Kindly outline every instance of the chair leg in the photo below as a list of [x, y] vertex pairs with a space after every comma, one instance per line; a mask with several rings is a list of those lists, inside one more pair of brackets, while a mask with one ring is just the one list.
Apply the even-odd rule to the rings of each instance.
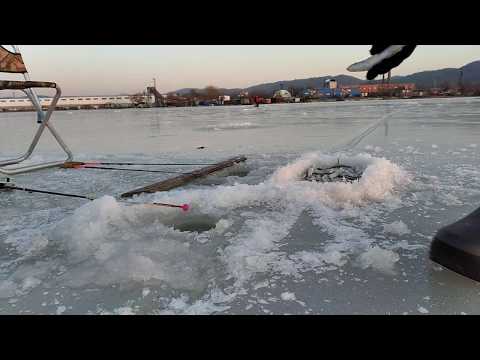
[[[0, 170], [0, 174], [10, 175], [14, 175], [57, 166], [62, 164], [66, 161], [73, 161], [73, 155], [68, 147], [50, 122], [49, 122], [52, 114], [55, 109], [61, 95], [61, 89], [57, 85], [56, 90], [56, 94], [52, 101], [46, 114], [44, 115], [40, 125], [26, 153], [22, 156], [18, 158], [0, 162]], [[67, 155], [67, 159], [63, 161], [50, 162], [8, 169], [1, 168], [3, 166], [17, 164], [26, 160], [30, 157], [36, 146], [46, 126]]]

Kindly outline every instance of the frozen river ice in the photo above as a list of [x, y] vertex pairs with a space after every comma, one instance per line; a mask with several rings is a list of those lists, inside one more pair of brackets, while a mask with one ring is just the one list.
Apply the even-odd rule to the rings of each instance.
[[[267, 105], [257, 108], [244, 106], [74, 111], [57, 111], [52, 119], [78, 160], [153, 162], [211, 162], [242, 154], [248, 156], [247, 164], [168, 193], [144, 194], [130, 201], [138, 203], [157, 201], [192, 205], [188, 214], [175, 209], [128, 204], [115, 200], [120, 193], [172, 176], [167, 174], [93, 170], [52, 169], [15, 177], [20, 186], [94, 196], [99, 199], [89, 203], [83, 200], [17, 192], [0, 193], [0, 314], [431, 314], [480, 314], [480, 285], [431, 262], [427, 256], [432, 237], [439, 228], [462, 217], [480, 205], [479, 161], [480, 131], [480, 98], [452, 98], [448, 99], [375, 100], [301, 104]], [[36, 128], [33, 113], [0, 113], [0, 157], [7, 158], [23, 153]], [[356, 165], [366, 170], [359, 182], [350, 183], [314, 183], [299, 180], [308, 166], [334, 164], [340, 159], [340, 163]], [[389, 112], [388, 125], [382, 125], [348, 152], [334, 153], [330, 149], [349, 140]], [[47, 133], [32, 160], [57, 159], [61, 154]], [[160, 170], [183, 171], [191, 169], [171, 166]]]

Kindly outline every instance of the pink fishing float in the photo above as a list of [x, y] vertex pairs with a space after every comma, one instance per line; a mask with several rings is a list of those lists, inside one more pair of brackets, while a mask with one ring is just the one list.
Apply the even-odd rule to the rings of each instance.
[[184, 211], [186, 212], [187, 211], [191, 208], [190, 207], [188, 204], [179, 205], [163, 203], [152, 203], [152, 205], [161, 206], [169, 207], [180, 208]]

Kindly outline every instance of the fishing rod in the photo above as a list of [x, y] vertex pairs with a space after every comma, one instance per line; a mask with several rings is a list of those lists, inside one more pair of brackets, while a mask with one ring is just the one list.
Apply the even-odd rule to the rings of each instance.
[[109, 167], [89, 166], [80, 166], [75, 168], [79, 168], [86, 169], [109, 170], [123, 171], [142, 172], [157, 173], [176, 174], [185, 174], [187, 173], [176, 171], [168, 171], [156, 170], [136, 169], [117, 168]]
[[[203, 165], [201, 164], [184, 164], [180, 163], [170, 164], [148, 164], [132, 163], [110, 162], [67, 162], [62, 165], [63, 168], [84, 169], [110, 170], [119, 171], [145, 172], [152, 173], [178, 174], [187, 174], [187, 173], [179, 171], [150, 170], [146, 169], [139, 169], [123, 168], [111, 167], [97, 166], [100, 165], [125, 165], [123, 166], [132, 165], [144, 165], [163, 166], [172, 165], [176, 166], [181, 165]], [[211, 164], [202, 164], [205, 165], [213, 165]]]
[[[67, 197], [84, 199], [87, 200], [94, 201], [95, 198], [82, 195], [65, 193], [56, 192], [29, 188], [16, 186], [9, 177], [4, 181], [0, 181], [0, 191], [4, 190], [5, 191], [11, 190], [22, 191], [30, 193], [38, 193], [52, 195]], [[128, 204], [134, 204], [150, 206], [161, 206], [166, 207], [179, 208], [184, 211], [188, 211], [191, 207], [187, 204], [177, 205], [176, 204], [162, 203], [156, 202], [147, 204], [147, 203], [144, 204], [128, 202], [122, 200], [116, 199], [117, 201], [122, 202]]]
[[214, 165], [214, 163], [139, 163], [119, 162], [92, 162], [101, 165], [123, 165], [128, 166], [132, 165], [151, 166], [196, 166], [198, 165], [203, 166], [207, 166]]
[[108, 162], [98, 161], [78, 162], [66, 162], [63, 167], [73, 168], [79, 166], [84, 166], [105, 165], [109, 166], [112, 165], [135, 166], [137, 165], [142, 166], [201, 166], [205, 166], [216, 165], [213, 163], [144, 163], [122, 162]]

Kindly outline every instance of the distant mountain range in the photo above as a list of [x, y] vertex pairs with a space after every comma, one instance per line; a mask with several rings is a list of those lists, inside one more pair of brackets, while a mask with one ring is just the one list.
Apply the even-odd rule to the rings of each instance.
[[439, 70], [418, 72], [407, 76], [396, 76], [392, 77], [392, 81], [399, 82], [406, 82], [415, 83], [417, 87], [424, 87], [428, 88], [433, 87], [438, 87], [448, 83], [451, 87], [459, 84], [460, 75], [460, 71], [463, 71], [462, 81], [464, 85], [480, 85], [480, 61], [474, 61], [460, 68], [447, 68]]
[[[457, 86], [459, 83], [461, 71], [463, 72], [462, 81], [464, 85], [480, 85], [480, 61], [474, 61], [460, 68], [447, 68], [436, 70], [419, 72], [405, 76], [393, 76], [391, 82], [414, 83], [419, 88], [427, 88], [449, 86]], [[302, 79], [288, 80], [259, 84], [243, 89], [238, 88], [230, 89], [222, 88], [218, 90], [225, 95], [234, 95], [243, 90], [248, 91], [250, 95], [261, 94], [272, 94], [276, 91], [282, 89], [288, 90], [290, 88], [298, 89], [315, 88], [320, 88], [324, 86], [325, 80], [335, 78], [339, 85], [358, 85], [379, 82], [379, 80], [374, 81], [370, 81], [347, 75], [343, 75], [317, 77]], [[185, 95], [194, 90], [201, 93], [202, 89], [185, 88], [174, 91], [181, 95]]]
[[[464, 85], [480, 86], [480, 59], [459, 68], [447, 68], [430, 71], [424, 71], [405, 76], [393, 76], [391, 82], [414, 83], [419, 88], [426, 88], [452, 86], [458, 86], [460, 78], [460, 71], [463, 71], [462, 80]], [[353, 76], [341, 74], [301, 79], [286, 80], [269, 83], [264, 83], [244, 88], [234, 88], [230, 89], [222, 88], [219, 89], [220, 93], [227, 95], [237, 95], [243, 90], [248, 91], [250, 95], [261, 95], [270, 96], [276, 91], [282, 89], [288, 90], [292, 88], [299, 90], [309, 88], [320, 88], [324, 86], [325, 80], [335, 78], [340, 86], [345, 85], [356, 85], [380, 82], [379, 80], [373, 81], [368, 81]], [[193, 88], [183, 88], [170, 93], [177, 93], [181, 95], [189, 94], [193, 90], [201, 93], [203, 89]], [[0, 98], [7, 98], [11, 94], [0, 94]], [[24, 96], [17, 96], [20, 98]]]

